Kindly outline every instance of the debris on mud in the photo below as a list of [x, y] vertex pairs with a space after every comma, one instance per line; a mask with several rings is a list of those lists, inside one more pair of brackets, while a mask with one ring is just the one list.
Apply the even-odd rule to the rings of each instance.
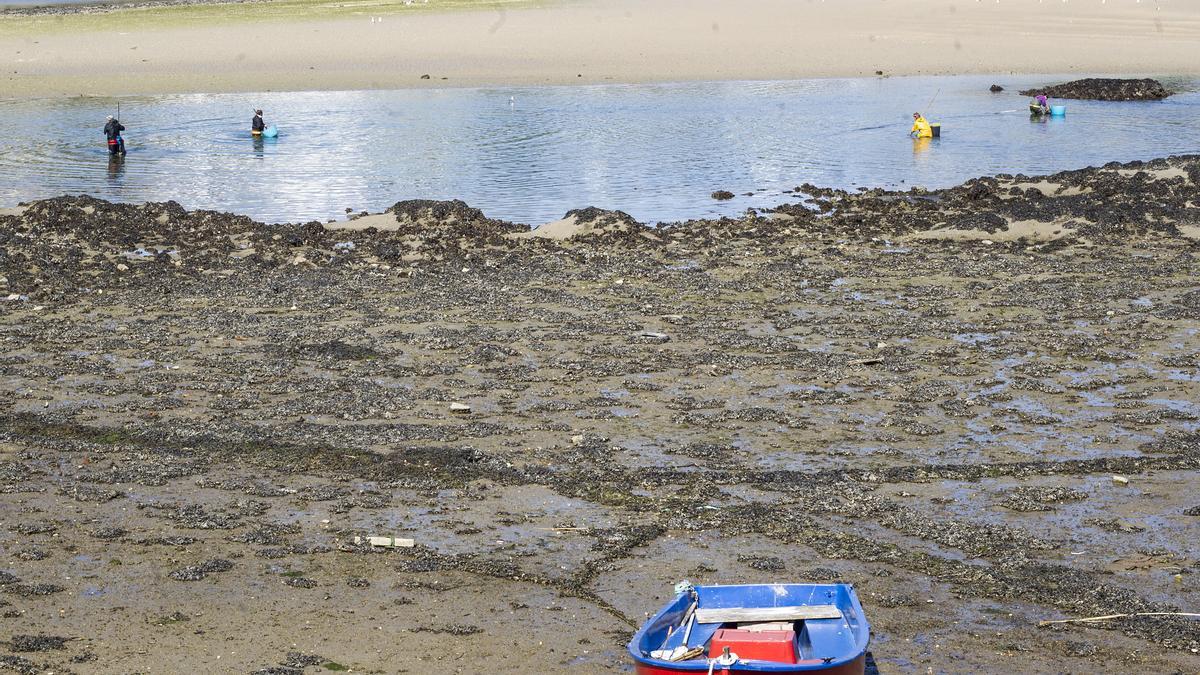
[[420, 626], [410, 629], [411, 632], [421, 632], [439, 634], [446, 634], [458, 636], [474, 635], [483, 632], [481, 628], [473, 625], [461, 624], [444, 624], [446, 625], [426, 626]]
[[179, 611], [175, 611], [154, 621], [155, 625], [167, 625], [190, 621], [191, 617]]

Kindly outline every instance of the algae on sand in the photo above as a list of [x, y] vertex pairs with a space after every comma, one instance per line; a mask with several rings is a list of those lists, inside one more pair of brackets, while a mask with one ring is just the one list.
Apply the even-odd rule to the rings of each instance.
[[216, 1], [184, 4], [140, 5], [136, 2], [126, 5], [118, 4], [96, 7], [55, 6], [34, 11], [11, 10], [0, 13], [0, 37], [31, 38], [41, 33], [123, 31], [193, 26], [216, 26], [239, 23], [336, 19], [373, 16], [396, 16], [421, 13], [490, 10], [500, 11], [543, 5], [547, 0], [432, 0], [422, 3], [412, 3], [405, 0], [350, 0], [343, 2], [324, 0], [259, 0], [254, 2]]

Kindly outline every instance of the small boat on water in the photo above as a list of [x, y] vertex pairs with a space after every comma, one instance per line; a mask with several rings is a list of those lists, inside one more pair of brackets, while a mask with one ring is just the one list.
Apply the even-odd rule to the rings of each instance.
[[870, 628], [853, 588], [850, 584], [771, 584], [715, 586], [694, 586], [684, 581], [676, 587], [677, 596], [639, 629], [627, 647], [638, 675], [673, 675], [683, 673], [705, 673], [715, 675], [732, 675], [738, 673], [823, 673], [829, 675], [864, 675]]

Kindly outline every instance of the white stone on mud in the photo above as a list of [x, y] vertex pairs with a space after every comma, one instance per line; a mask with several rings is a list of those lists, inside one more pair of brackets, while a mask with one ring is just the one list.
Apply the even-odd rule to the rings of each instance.
[[365, 542], [372, 546], [399, 548], [398, 547], [410, 548], [415, 546], [415, 542], [413, 539], [392, 537], [372, 536], [364, 538], [356, 536], [353, 541], [357, 544]]

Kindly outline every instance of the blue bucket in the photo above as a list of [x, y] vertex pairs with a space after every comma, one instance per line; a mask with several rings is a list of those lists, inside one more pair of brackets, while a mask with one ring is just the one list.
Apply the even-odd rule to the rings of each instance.
[[1066, 106], [1060, 105], [1054, 105], [1050, 107], [1050, 113], [1052, 116], [1061, 117], [1066, 115]]
[[278, 136], [278, 131], [276, 127], [272, 125], [263, 130], [262, 135], [267, 138], [272, 138]]

